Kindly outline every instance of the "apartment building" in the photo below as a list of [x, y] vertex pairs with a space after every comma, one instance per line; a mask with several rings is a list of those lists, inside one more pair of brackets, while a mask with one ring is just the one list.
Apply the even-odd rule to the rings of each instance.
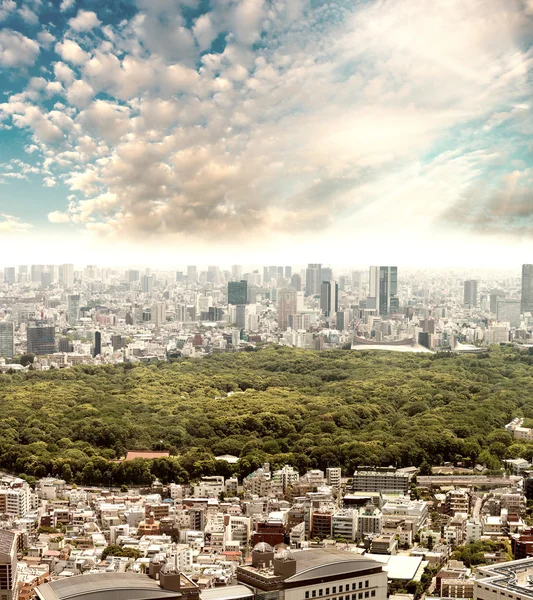
[[353, 476], [352, 489], [357, 492], [379, 492], [386, 493], [407, 494], [409, 489], [410, 475], [409, 473], [402, 472], [392, 467], [381, 468], [365, 467], [358, 467]]

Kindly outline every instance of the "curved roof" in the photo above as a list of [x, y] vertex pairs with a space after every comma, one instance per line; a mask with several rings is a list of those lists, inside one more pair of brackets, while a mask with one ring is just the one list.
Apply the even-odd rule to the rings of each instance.
[[381, 564], [374, 560], [358, 555], [354, 553], [336, 549], [313, 549], [294, 551], [291, 556], [297, 560], [297, 573], [289, 578], [285, 579], [285, 583], [292, 583], [304, 581], [311, 579], [321, 578], [335, 576], [350, 573], [372, 570], [378, 568], [382, 568]]
[[272, 552], [274, 551], [272, 547], [268, 543], [264, 542], [260, 542], [253, 547], [253, 551], [256, 552]]

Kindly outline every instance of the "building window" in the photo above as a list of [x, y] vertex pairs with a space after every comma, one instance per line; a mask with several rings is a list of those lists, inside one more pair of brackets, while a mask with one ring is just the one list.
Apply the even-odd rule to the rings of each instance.
[[369, 598], [369, 592], [367, 592], [369, 591], [365, 592], [365, 598]]
[[342, 592], [343, 590], [343, 585], [339, 585], [339, 592]]
[[332, 589], [332, 594], [336, 594], [336, 586], [333, 586]]
[[352, 594], [352, 600], [357, 600], [357, 594]]
[[315, 598], [316, 596], [316, 590], [313, 590], [312, 593], [312, 597]]
[[376, 593], [375, 590], [372, 590], [371, 593], [371, 597], [375, 597]]
[[365, 587], [368, 588], [369, 586], [369, 582], [367, 579], [365, 582]]
[[319, 591], [319, 596], [322, 596], [323, 595], [323, 591], [321, 588]]
[[330, 591], [330, 588], [326, 588], [325, 593], [327, 595], [329, 595]]
[[361, 580], [358, 585], [358, 586], [360, 590], [363, 586], [363, 582]]
[[309, 599], [310, 595], [309, 591], [306, 591], [305, 594], [305, 599]]
[[356, 582], [352, 583], [352, 590], [355, 590], [356, 588], [356, 583], [354, 583]]
[[362, 592], [358, 594], [358, 599], [361, 600], [363, 596], [363, 593]]

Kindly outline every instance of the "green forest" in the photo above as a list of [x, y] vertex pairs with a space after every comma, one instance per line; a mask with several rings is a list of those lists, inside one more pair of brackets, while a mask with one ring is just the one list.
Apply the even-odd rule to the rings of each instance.
[[[341, 466], [348, 477], [357, 465], [406, 466], [449, 462], [471, 465], [482, 463], [492, 470], [500, 469], [503, 458], [533, 457], [533, 444], [515, 442], [502, 427], [516, 415], [533, 420], [533, 355], [515, 348], [494, 346], [484, 355], [404, 354], [389, 352], [336, 350], [320, 352], [274, 347], [254, 351], [147, 365], [87, 366], [41, 372], [8, 373], [0, 377], [0, 468], [29, 478], [55, 475], [80, 484], [146, 484], [153, 480], [185, 482], [210, 474], [245, 476], [268, 460], [274, 469], [286, 463], [301, 470]], [[150, 461], [110, 462], [124, 456], [127, 450], [160, 450], [170, 450], [171, 458]], [[241, 457], [236, 465], [214, 460], [215, 456], [227, 453]]]

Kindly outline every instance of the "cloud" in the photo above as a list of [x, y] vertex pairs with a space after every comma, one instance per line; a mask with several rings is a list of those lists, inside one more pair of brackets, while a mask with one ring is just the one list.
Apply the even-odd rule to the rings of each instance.
[[30, 39], [18, 32], [10, 29], [4, 29], [0, 31], [0, 67], [17, 68], [33, 65], [36, 60], [39, 53], [39, 46], [35, 41]]
[[16, 2], [13, 0], [3, 0], [0, 3], [0, 22], [4, 20], [9, 16], [15, 12], [17, 8]]
[[55, 50], [61, 57], [65, 61], [75, 65], [81, 65], [89, 61], [90, 55], [86, 52], [73, 40], [69, 39], [66, 39], [61, 42], [58, 42], [55, 47]]
[[56, 39], [48, 30], [44, 29], [42, 31], [38, 33], [37, 38], [41, 46], [46, 47], [44, 48], [49, 48], [51, 45]]
[[79, 108], [83, 108], [88, 106], [94, 94], [93, 88], [86, 82], [82, 80], [77, 80], [67, 89], [67, 98], [70, 104]]
[[29, 8], [28, 6], [24, 5], [18, 11], [19, 14], [24, 21], [30, 25], [34, 25], [38, 23], [39, 19], [36, 13]]
[[70, 222], [70, 218], [67, 214], [60, 211], [54, 211], [49, 213], [48, 214], [48, 218], [49, 222], [58, 224], [62, 223], [66, 223]]
[[23, 233], [27, 231], [33, 227], [33, 225], [23, 222], [17, 217], [11, 215], [5, 214], [0, 214], [0, 232], [5, 233]]
[[77, 15], [75, 18], [71, 18], [68, 23], [71, 29], [76, 32], [87, 32], [99, 26], [101, 22], [93, 11], [79, 10]]
[[64, 12], [68, 10], [74, 6], [76, 0], [62, 0], [60, 6], [60, 12]]

